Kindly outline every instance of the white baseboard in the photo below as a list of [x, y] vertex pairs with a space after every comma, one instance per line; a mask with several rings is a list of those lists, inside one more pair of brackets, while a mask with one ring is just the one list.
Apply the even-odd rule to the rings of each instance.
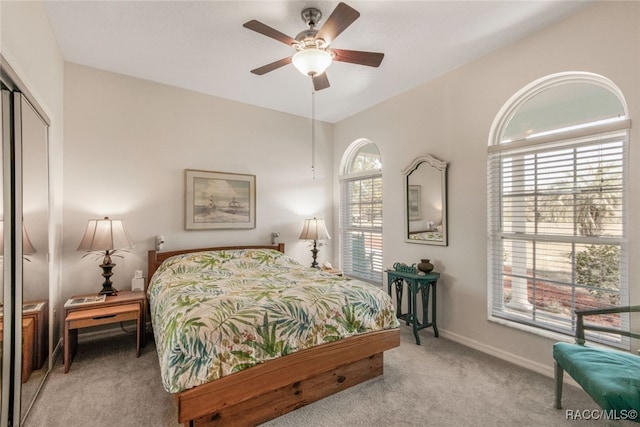
[[62, 357], [63, 345], [63, 338], [61, 337], [58, 341], [54, 347], [52, 354], [51, 361], [52, 359], [52, 366], [55, 365], [56, 361], [57, 361], [58, 357]]
[[[445, 338], [471, 348], [498, 358], [505, 361], [509, 362], [521, 367], [554, 379], [554, 370], [553, 366], [544, 365], [522, 357], [485, 344], [446, 330], [439, 329], [439, 335]], [[563, 375], [563, 382], [577, 387], [581, 387], [568, 375]]]

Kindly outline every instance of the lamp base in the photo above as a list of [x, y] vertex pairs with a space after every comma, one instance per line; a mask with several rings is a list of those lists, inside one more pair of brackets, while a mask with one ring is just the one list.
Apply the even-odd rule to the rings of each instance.
[[118, 291], [114, 288], [111, 286], [105, 286], [103, 283], [103, 288], [99, 293], [99, 295], [114, 296], [116, 296]]
[[319, 251], [317, 248], [317, 242], [318, 241], [314, 240], [314, 245], [312, 250], [311, 248], [313, 263], [312, 261], [311, 267], [314, 268], [319, 269], [320, 267], [317, 261], [317, 255]]
[[102, 289], [99, 293], [99, 295], [113, 296], [117, 294], [117, 290], [112, 287], [112, 283], [110, 277], [113, 275], [112, 270], [116, 264], [112, 263], [104, 263], [99, 265], [103, 270], [102, 276], [106, 279], [102, 285]]

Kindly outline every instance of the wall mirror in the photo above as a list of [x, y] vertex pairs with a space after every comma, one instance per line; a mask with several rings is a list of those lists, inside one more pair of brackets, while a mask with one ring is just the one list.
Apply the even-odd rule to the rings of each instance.
[[403, 170], [404, 180], [405, 210], [405, 241], [411, 243], [447, 246], [447, 163], [429, 155], [418, 157], [412, 161], [410, 165]]

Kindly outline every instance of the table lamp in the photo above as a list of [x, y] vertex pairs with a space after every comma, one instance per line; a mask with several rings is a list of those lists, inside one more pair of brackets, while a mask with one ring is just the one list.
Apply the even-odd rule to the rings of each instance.
[[301, 233], [299, 238], [302, 240], [313, 240], [313, 249], [311, 249], [313, 261], [310, 267], [319, 268], [319, 264], [317, 262], [317, 255], [319, 251], [317, 248], [317, 240], [326, 240], [331, 238], [327, 230], [323, 219], [316, 219], [315, 217], [312, 219], [306, 219]]
[[92, 251], [105, 251], [105, 255], [102, 264], [99, 265], [103, 270], [102, 276], [105, 278], [100, 295], [117, 295], [117, 290], [112, 287], [112, 283], [110, 279], [113, 274], [111, 269], [117, 265], [112, 262], [111, 257], [116, 250], [123, 249], [132, 248], [133, 244], [125, 229], [123, 220], [112, 220], [107, 217], [103, 219], [93, 220], [89, 220], [87, 227], [79, 246], [77, 250]]
[[[22, 234], [22, 243], [23, 255], [29, 255], [33, 254], [37, 252], [31, 241], [25, 228], [23, 223]], [[0, 256], [4, 255], [3, 233], [4, 229], [4, 221], [0, 219]], [[28, 261], [30, 260], [24, 258]]]

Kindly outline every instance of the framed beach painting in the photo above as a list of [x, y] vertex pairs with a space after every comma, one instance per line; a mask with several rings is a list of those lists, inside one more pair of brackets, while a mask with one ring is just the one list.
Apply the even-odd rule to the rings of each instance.
[[252, 229], [256, 227], [256, 176], [251, 175], [197, 170], [185, 169], [185, 229], [190, 230], [217, 229]]
[[420, 220], [422, 216], [421, 211], [421, 185], [409, 185], [408, 188], [407, 200], [408, 208], [408, 214], [409, 220]]

